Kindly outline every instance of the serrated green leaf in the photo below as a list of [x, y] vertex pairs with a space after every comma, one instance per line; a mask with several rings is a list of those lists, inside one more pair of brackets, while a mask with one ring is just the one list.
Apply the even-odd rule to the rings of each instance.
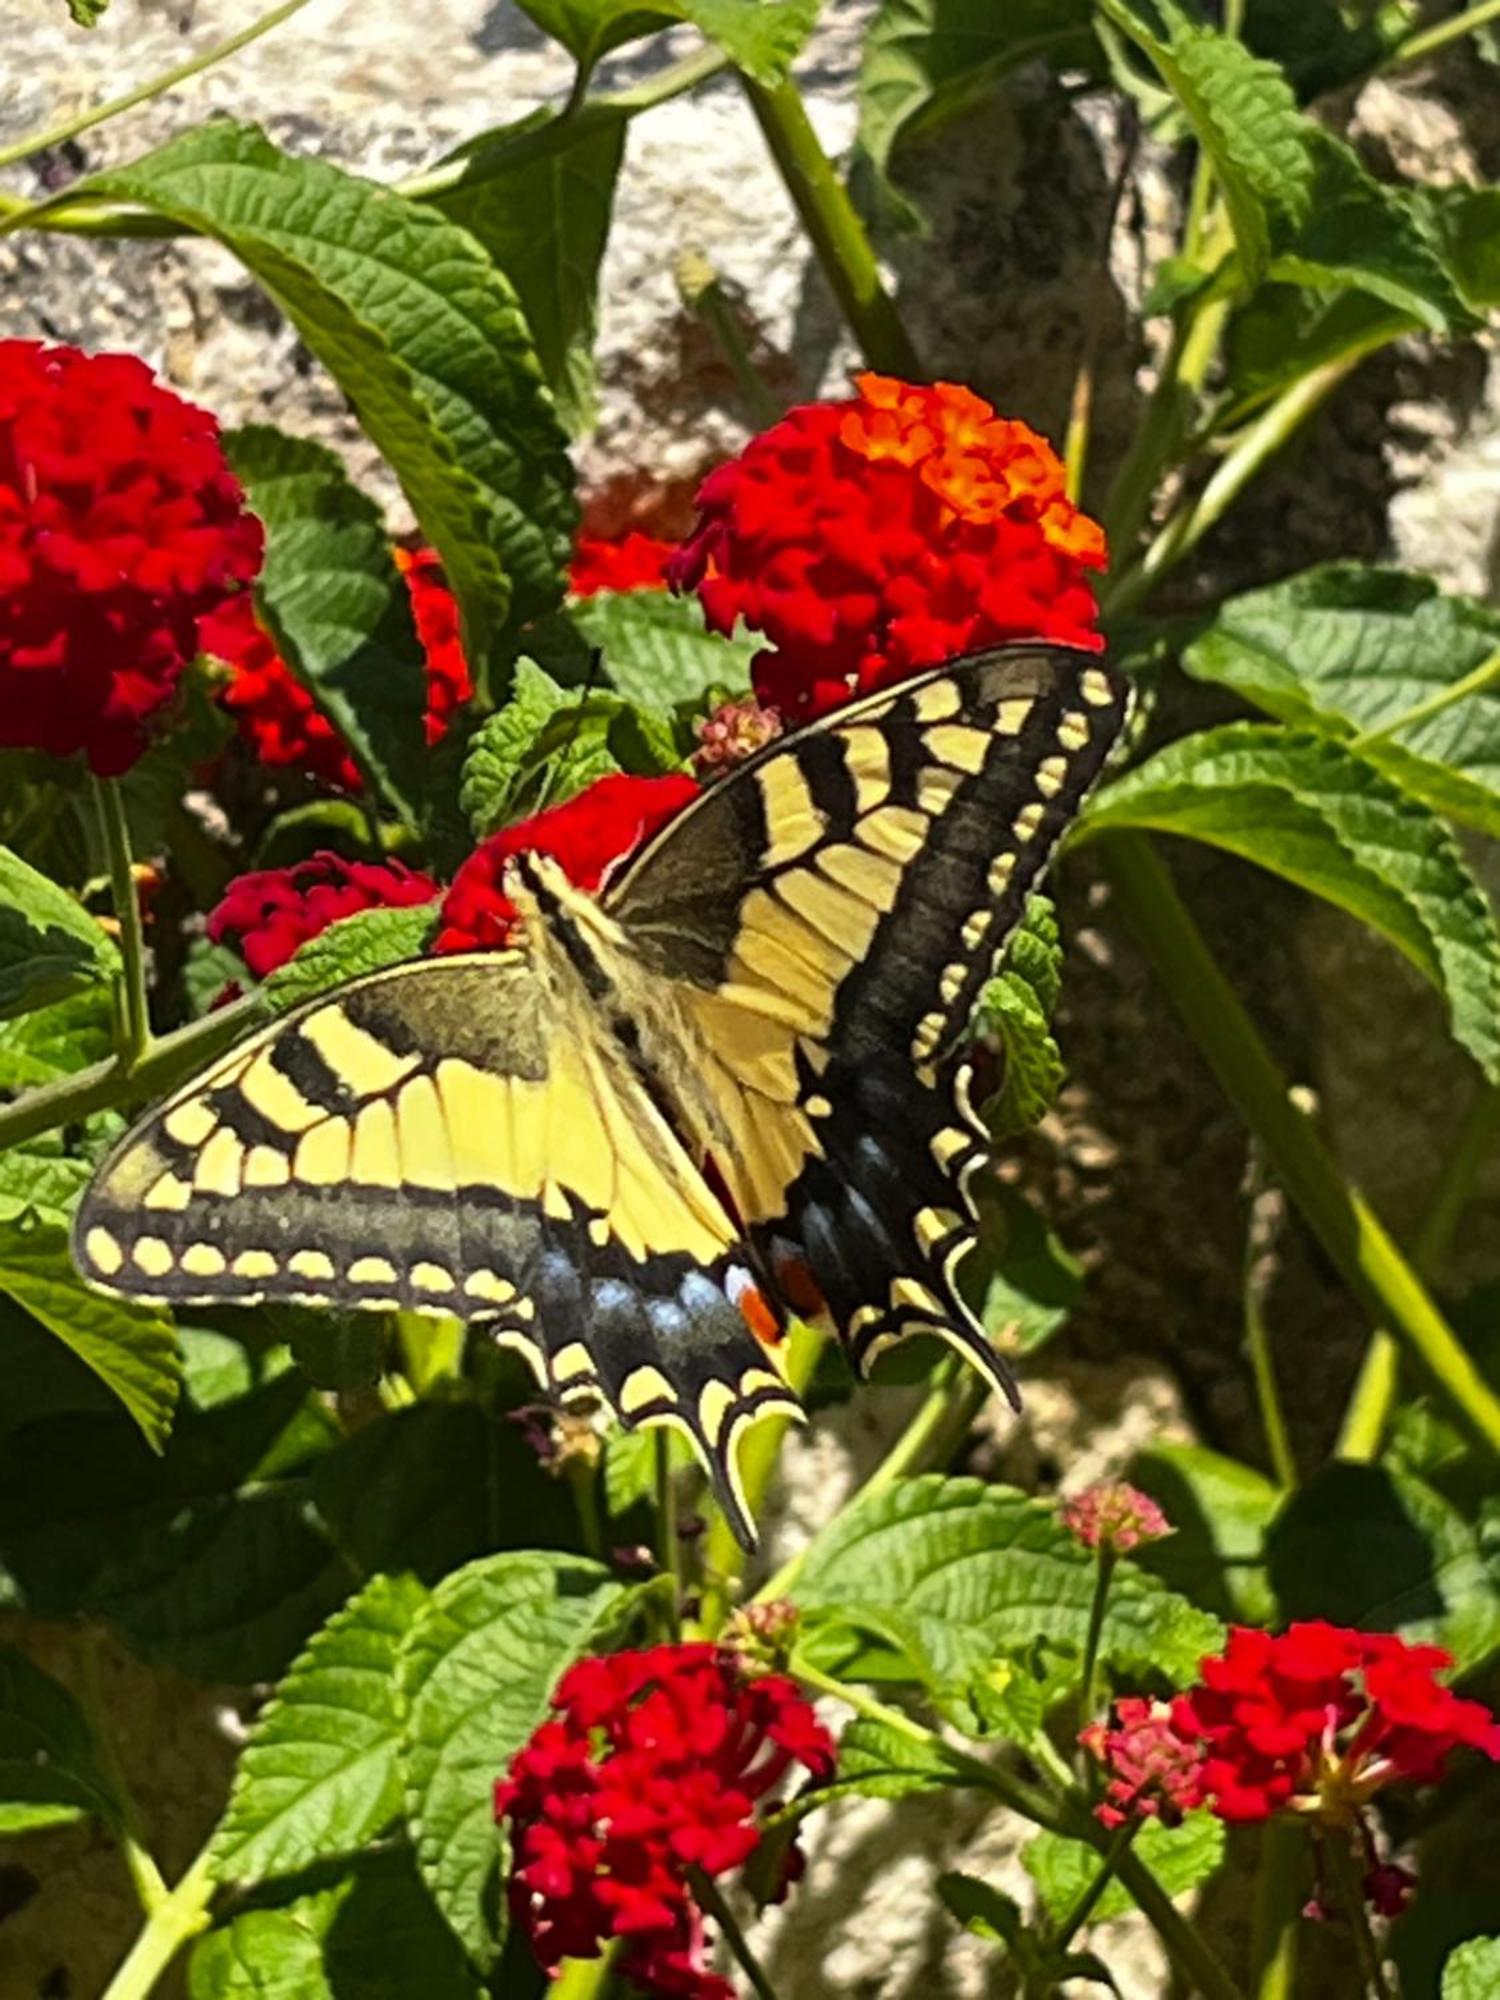
[[1031, 1354], [1062, 1328], [1084, 1288], [1082, 1266], [1049, 1228], [1044, 1218], [1016, 1187], [999, 1182], [984, 1191], [979, 1201], [978, 1244], [960, 1272], [964, 1294], [993, 1340], [1006, 1354]]
[[414, 827], [424, 794], [426, 678], [423, 653], [413, 624], [409, 594], [393, 560], [380, 511], [351, 481], [335, 453], [318, 444], [257, 425], [225, 435], [229, 459], [266, 531], [266, 558], [255, 588], [258, 609], [288, 665], [341, 735], [374, 789]]
[[1115, 827], [1145, 828], [1203, 840], [1258, 864], [1349, 912], [1385, 937], [1435, 986], [1446, 1002], [1453, 1033], [1491, 1078], [1500, 1077], [1500, 941], [1489, 909], [1448, 829], [1423, 803], [1400, 792], [1379, 769], [1329, 738], [1272, 726], [1237, 724], [1191, 736], [1169, 746], [1114, 783], [1087, 808], [1080, 828], [1085, 839]]
[[89, 1292], [72, 1269], [66, 1228], [59, 1220], [0, 1221], [0, 1290], [72, 1349], [118, 1397], [154, 1451], [161, 1451], [171, 1426], [181, 1379], [181, 1362], [171, 1321], [164, 1312]]
[[1093, 51], [1089, 0], [1014, 0], [1002, 7], [989, 0], [883, 0], [864, 32], [859, 83], [859, 148], [883, 183], [888, 183], [899, 147], [975, 100], [1014, 68], [1045, 55], [1060, 61], [1087, 60]]
[[0, 1152], [0, 1222], [12, 1222], [33, 1209], [43, 1220], [57, 1224], [65, 1223], [92, 1171], [88, 1163], [53, 1148], [44, 1150], [45, 1142], [38, 1139], [32, 1147], [20, 1146]]
[[496, 1889], [503, 1839], [493, 1817], [492, 1786], [541, 1719], [553, 1685], [573, 1659], [594, 1645], [623, 1612], [629, 1595], [601, 1566], [582, 1558], [527, 1552], [482, 1558], [442, 1581], [403, 1644], [400, 1669], [406, 1716], [403, 1746], [407, 1813], [422, 1875], [445, 1919], [476, 1963], [492, 1964], [502, 1919]]
[[113, 1047], [113, 1016], [111, 996], [103, 987], [94, 987], [48, 1006], [0, 1023], [0, 1089], [16, 1091], [55, 1080], [109, 1057]]
[[598, 777], [620, 769], [608, 746], [609, 727], [620, 707], [608, 698], [563, 688], [532, 660], [518, 661], [509, 700], [473, 734], [464, 764], [459, 802], [478, 840], [540, 806], [543, 799], [562, 801]]
[[1129, 1477], [1161, 1505], [1174, 1531], [1169, 1537], [1141, 1548], [1137, 1560], [1167, 1584], [1227, 1620], [1262, 1625], [1274, 1623], [1275, 1603], [1265, 1572], [1265, 1537], [1283, 1497], [1277, 1485], [1253, 1468], [1199, 1445], [1169, 1444], [1155, 1445], [1133, 1460]]
[[[1095, 1566], [1088, 1552], [1062, 1527], [1055, 1510], [1012, 1489], [970, 1479], [933, 1475], [905, 1480], [851, 1508], [813, 1540], [793, 1594], [804, 1610], [864, 1624], [898, 1645], [932, 1684], [960, 1684], [991, 1665], [996, 1655], [1025, 1649], [1044, 1631], [1051, 1645], [1081, 1654], [1094, 1592]], [[1204, 1653], [1215, 1650], [1223, 1637], [1220, 1623], [1133, 1567], [1117, 1573], [1101, 1642], [1101, 1656], [1127, 1670], [1188, 1679]]]
[[[1182, 665], [1195, 677], [1231, 687], [1279, 719], [1359, 741], [1360, 754], [1404, 791], [1489, 835], [1500, 835], [1500, 616], [1470, 599], [1442, 592], [1434, 580], [1410, 572], [1331, 564], [1229, 600], [1183, 654]], [[1447, 698], [1466, 681], [1472, 690], [1455, 701]]]
[[1427, 186], [1413, 191], [1439, 242], [1446, 267], [1469, 307], [1478, 315], [1500, 308], [1500, 187]]
[[1142, 12], [1137, 0], [1098, 0], [1103, 15], [1144, 52], [1185, 113], [1201, 146], [1211, 161], [1223, 192], [1245, 281], [1258, 284], [1271, 258], [1273, 239], [1298, 231], [1310, 216], [1313, 183], [1312, 124], [1299, 112], [1293, 92], [1279, 66], [1253, 55], [1241, 42], [1191, 18], [1175, 0], [1154, 0], [1163, 33]]
[[644, 1428], [630, 1431], [618, 1426], [609, 1433], [605, 1443], [602, 1470], [606, 1509], [612, 1519], [618, 1519], [634, 1506], [651, 1500], [655, 1491], [658, 1444], [664, 1444], [672, 1473], [680, 1472], [696, 1463], [695, 1451], [686, 1439], [674, 1430]]
[[1269, 1573], [1283, 1621], [1319, 1617], [1363, 1630], [1398, 1632], [1409, 1640], [1438, 1643], [1452, 1653], [1461, 1672], [1473, 1671], [1500, 1650], [1500, 1582], [1485, 1560], [1476, 1530], [1450, 1503], [1414, 1476], [1382, 1467], [1336, 1462], [1326, 1465], [1288, 1499], [1269, 1530], [1266, 1544]]
[[249, 1910], [198, 1942], [190, 1965], [190, 2000], [398, 2000], [482, 2000], [483, 1989], [423, 1889], [407, 1849], [399, 1847], [360, 1856], [332, 1885], [276, 1908]]
[[397, 1759], [401, 1720], [396, 1669], [400, 1645], [427, 1597], [422, 1585], [409, 1576], [375, 1576], [318, 1630], [259, 1717], [236, 1768], [230, 1801], [214, 1841], [214, 1871], [218, 1880], [252, 1883], [358, 1849], [397, 1815], [403, 1798]]
[[1050, 1025], [1060, 986], [1062, 953], [1054, 906], [1043, 895], [1030, 897], [1023, 920], [1007, 943], [1000, 969], [979, 995], [974, 1030], [998, 1048], [1001, 1064], [1001, 1085], [982, 1110], [997, 1143], [1028, 1129], [1050, 1109], [1063, 1079], [1062, 1059]]
[[[473, 161], [479, 172], [433, 198], [433, 205], [476, 237], [513, 285], [530, 328], [541, 366], [566, 424], [576, 436], [592, 428], [596, 412], [594, 359], [599, 271], [608, 235], [627, 122], [625, 113], [593, 118], [578, 130], [572, 143], [517, 157], [513, 140], [545, 125], [554, 114], [542, 110], [467, 147], [453, 158]], [[638, 9], [614, 9], [616, 31], [642, 19]]]
[[603, 655], [603, 671], [614, 688], [628, 700], [662, 711], [701, 698], [714, 688], [749, 689], [752, 663], [761, 642], [744, 636], [725, 639], [706, 630], [697, 600], [677, 598], [659, 589], [600, 593], [573, 601], [570, 611], [573, 624]]
[[641, 6], [640, 0], [516, 0], [524, 12], [546, 33], [561, 42], [573, 56], [586, 76], [605, 54], [670, 22], [670, 13]]
[[782, 82], [806, 42], [817, 19], [822, 0], [672, 0], [669, 11], [694, 25], [729, 56], [735, 66], [764, 87], [772, 90]]
[[[1170, 1896], [1186, 1895], [1209, 1879], [1223, 1861], [1226, 1839], [1224, 1824], [1207, 1811], [1194, 1811], [1173, 1829], [1153, 1819], [1142, 1828], [1133, 1848]], [[1037, 1834], [1022, 1850], [1021, 1860], [1036, 1884], [1041, 1904], [1054, 1923], [1065, 1919], [1097, 1876], [1103, 1857], [1089, 1844], [1045, 1831]], [[1130, 1911], [1134, 1902], [1123, 1883], [1115, 1879], [1106, 1887], [1089, 1921], [1106, 1921]]]
[[435, 925], [436, 902], [403, 907], [367, 909], [338, 920], [321, 933], [305, 942], [291, 959], [270, 974], [262, 990], [271, 1011], [282, 1013], [350, 980], [422, 956]]
[[71, 1693], [12, 1646], [0, 1647], [0, 1836], [8, 1836], [93, 1815], [111, 1826], [118, 1823], [122, 1807], [100, 1762], [87, 1718]]
[[70, 192], [138, 202], [219, 240], [248, 267], [356, 406], [363, 429], [391, 463], [428, 541], [437, 549], [462, 611], [467, 655], [482, 686], [508, 627], [558, 602], [575, 518], [565, 442], [512, 289], [472, 237], [432, 210], [342, 171], [327, 161], [284, 155], [255, 126], [221, 118], [190, 130], [150, 155], [77, 184]]
[[7, 848], [0, 847], [0, 1019], [23, 1014], [56, 1002], [87, 987], [109, 981], [119, 964], [118, 952], [100, 925], [65, 891]]
[[1442, 1971], [1441, 2000], [1492, 2000], [1500, 1990], [1500, 1938], [1472, 1938], [1458, 1946], [1445, 1960]]

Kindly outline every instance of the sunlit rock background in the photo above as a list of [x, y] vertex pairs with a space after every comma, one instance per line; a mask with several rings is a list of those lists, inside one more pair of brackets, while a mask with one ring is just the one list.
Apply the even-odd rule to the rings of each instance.
[[[1246, 1141], [1094, 884], [1074, 870], [1062, 891], [1071, 958], [1062, 1031], [1072, 1076], [1057, 1110], [1021, 1150], [1016, 1169], [1091, 1275], [1071, 1329], [1032, 1365], [1028, 1417], [985, 1424], [977, 1463], [1050, 1489], [1121, 1469], [1146, 1441], [1193, 1436], [1254, 1456], [1259, 1450], [1240, 1335]], [[1170, 245], [1183, 190], [1160, 153], [1142, 146], [1108, 243], [1109, 195], [1121, 152], [1113, 99], [1072, 96], [1031, 70], [911, 150], [905, 167], [931, 231], [882, 244], [908, 323], [931, 370], [968, 381], [1008, 412], [1060, 437], [1086, 322], [1098, 324], [1100, 364], [1092, 493], [1101, 494], [1150, 387], [1151, 352], [1129, 330], [1145, 272]], [[679, 296], [673, 268], [688, 250], [712, 259], [773, 391], [787, 402], [838, 391], [855, 358], [736, 84], [722, 77], [631, 126], [602, 284], [599, 423], [576, 454], [591, 526], [681, 529], [697, 478], [747, 435], [747, 415], [720, 352]], [[128, 159], [213, 110], [261, 120], [277, 141], [390, 182], [420, 171], [463, 140], [563, 97], [570, 66], [509, 0], [314, 0], [295, 21], [184, 88], [3, 177], [15, 192], [41, 194], [92, 167]], [[1199, 589], [1242, 588], [1335, 555], [1408, 563], [1491, 602], [1500, 588], [1500, 373], [1490, 341], [1442, 349], [1416, 339], [1364, 366], [1203, 551]], [[1348, 923], [1233, 863], [1198, 851], [1174, 856], [1193, 906], [1291, 1073], [1320, 1097], [1343, 1155], [1398, 1229], [1410, 1230], [1475, 1077], [1445, 1046], [1435, 1000], [1394, 957]], [[107, 242], [28, 233], [0, 240], [0, 332], [135, 349], [230, 425], [263, 420], [334, 443], [400, 520], [400, 500], [333, 388], [229, 255], [202, 243]], [[1005, 1990], [983, 1946], [957, 1937], [930, 1892], [936, 1873], [962, 1863], [1022, 1893], [1015, 1827], [917, 1801], [857, 1807], [812, 1833], [810, 1877], [764, 1940], [780, 1990], [801, 2000], [957, 2000]], [[235, 0], [116, 0], [94, 34], [71, 27], [62, 0], [0, 0], [0, 145], [169, 68], [247, 21]], [[103, 1835], [72, 1829], [0, 1850], [0, 1994], [7, 2000], [92, 2000], [136, 1924], [122, 1862]], [[170, 1683], [105, 1650], [104, 1690], [168, 1869], [184, 1865], [211, 1821], [248, 1693]], [[1366, 85], [1352, 108], [1353, 134], [1371, 164], [1440, 180], [1500, 177], [1500, 72], [1459, 45], [1428, 66]], [[1299, 1448], [1311, 1460], [1330, 1435], [1365, 1329], [1295, 1223], [1274, 1238], [1268, 1302]], [[804, 1534], [877, 1453], [904, 1399], [885, 1390], [793, 1446], [786, 1536]], [[826, 0], [823, 25], [797, 71], [818, 133], [834, 154], [851, 142], [865, 0]], [[1168, 1988], [1152, 1939], [1127, 1923], [1100, 1939], [1128, 2000], [1157, 2000]], [[1493, 1210], [1475, 1209], [1456, 1249], [1464, 1282], [1497, 1274]], [[665, 60], [661, 43], [606, 62], [598, 86], [629, 87]], [[13, 1631], [54, 1671], [64, 1656], [54, 1633]]]

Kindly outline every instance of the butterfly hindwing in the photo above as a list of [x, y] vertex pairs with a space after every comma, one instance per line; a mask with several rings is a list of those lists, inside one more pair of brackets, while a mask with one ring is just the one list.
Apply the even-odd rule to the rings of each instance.
[[677, 1423], [704, 1449], [726, 1502], [748, 1532], [735, 1482], [734, 1451], [744, 1424], [770, 1408], [796, 1408], [750, 1321], [774, 1332], [736, 1246], [736, 1232], [716, 1196], [616, 1052], [581, 1020], [563, 1032], [526, 957], [513, 951], [420, 962], [383, 971], [308, 1005], [236, 1049], [137, 1126], [96, 1175], [75, 1221], [74, 1255], [84, 1275], [112, 1290], [174, 1304], [282, 1299], [341, 1307], [398, 1308], [484, 1320], [526, 1353], [544, 1384], [562, 1396], [599, 1392], [628, 1424]]
[[845, 708], [765, 751], [707, 794], [652, 842], [607, 895], [608, 906], [704, 1027], [703, 1130], [730, 1150], [729, 1189], [772, 1273], [806, 1265], [856, 1363], [909, 1332], [932, 1331], [953, 1342], [1007, 1387], [1003, 1366], [956, 1292], [955, 1274], [974, 1237], [969, 1182], [988, 1151], [955, 1052], [974, 1003], [1124, 720], [1123, 680], [1093, 653], [1035, 644], [969, 657]]

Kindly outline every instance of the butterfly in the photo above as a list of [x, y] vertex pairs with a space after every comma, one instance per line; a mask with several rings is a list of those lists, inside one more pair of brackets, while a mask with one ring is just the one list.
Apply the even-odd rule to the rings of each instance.
[[1122, 724], [1127, 703], [1121, 675], [1094, 653], [1031, 643], [963, 657], [845, 706], [778, 740], [707, 789], [589, 894], [540, 852], [515, 856], [505, 885], [523, 920], [512, 948], [398, 964], [315, 999], [248, 1038], [141, 1120], [100, 1167], [76, 1214], [72, 1252], [83, 1277], [108, 1291], [172, 1305], [272, 1301], [453, 1315], [487, 1323], [557, 1397], [600, 1396], [626, 1426], [676, 1424], [696, 1445], [738, 1535], [754, 1543], [736, 1456], [747, 1427], [769, 1414], [801, 1414], [777, 1357], [790, 1314], [825, 1312], [858, 1372], [889, 1344], [923, 1332], [949, 1341], [1015, 1402], [1010, 1373], [955, 1286], [974, 1235], [973, 1177], [989, 1153], [962, 1042], [973, 1005]]

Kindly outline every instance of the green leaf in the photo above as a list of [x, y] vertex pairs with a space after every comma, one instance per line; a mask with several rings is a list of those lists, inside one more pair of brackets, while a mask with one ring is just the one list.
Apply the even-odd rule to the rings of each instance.
[[640, 0], [517, 0], [517, 4], [544, 32], [564, 44], [586, 76], [605, 54], [670, 22], [670, 13], [641, 6]]
[[1228, 1620], [1264, 1625], [1274, 1622], [1275, 1604], [1265, 1573], [1265, 1537], [1283, 1497], [1279, 1488], [1262, 1474], [1236, 1460], [1198, 1445], [1162, 1444], [1147, 1449], [1131, 1464], [1130, 1479], [1160, 1503], [1174, 1531], [1169, 1537], [1140, 1549], [1137, 1560], [1171, 1587]]
[[783, 82], [811, 32], [819, 13], [821, 0], [673, 0], [669, 11], [696, 26], [727, 54], [736, 67], [765, 88], [773, 89]]
[[1468, 306], [1478, 315], [1500, 308], [1500, 188], [1459, 186], [1422, 188], [1414, 191], [1439, 241], [1445, 263]]
[[1303, 0], [1248, 0], [1244, 20], [1244, 38], [1257, 54], [1277, 60], [1289, 76], [1302, 100], [1309, 101], [1344, 84], [1364, 79], [1382, 63], [1413, 25], [1417, 9], [1407, 0], [1331, 0], [1310, 6]]
[[[1195, 1811], [1186, 1815], [1180, 1825], [1172, 1829], [1155, 1820], [1147, 1822], [1134, 1844], [1134, 1852], [1152, 1871], [1168, 1894], [1174, 1897], [1191, 1892], [1214, 1874], [1224, 1858], [1226, 1837], [1224, 1825], [1209, 1812]], [[1045, 1831], [1037, 1834], [1022, 1851], [1022, 1862], [1035, 1881], [1042, 1906], [1055, 1923], [1064, 1920], [1097, 1876], [1102, 1856], [1089, 1844]], [[1100, 1922], [1129, 1912], [1134, 1902], [1124, 1884], [1115, 1879], [1106, 1887], [1089, 1921]]]
[[67, 0], [69, 15], [74, 24], [85, 29], [90, 29], [96, 26], [107, 9], [110, 0]]
[[13, 1091], [52, 1081], [109, 1057], [113, 1047], [113, 1013], [111, 995], [102, 987], [94, 987], [9, 1021], [0, 1020], [0, 1088]]
[[1146, 54], [1184, 111], [1215, 172], [1224, 196], [1246, 282], [1258, 283], [1270, 260], [1273, 238], [1296, 233], [1309, 217], [1313, 196], [1313, 125], [1299, 112], [1294, 94], [1279, 66], [1256, 57], [1237, 40], [1190, 18], [1175, 0], [1155, 0], [1164, 35], [1143, 16], [1138, 0], [1100, 0], [1101, 12]]
[[321, 445], [258, 426], [231, 433], [224, 439], [230, 461], [266, 531], [266, 559], [256, 587], [257, 608], [289, 665], [349, 746], [367, 779], [410, 825], [416, 825], [424, 790], [426, 674], [405, 584], [396, 568], [379, 510], [352, 482], [335, 454]]
[[254, 1882], [357, 1850], [398, 1815], [402, 1794], [397, 1758], [401, 1721], [396, 1670], [399, 1645], [425, 1602], [426, 1591], [410, 1576], [376, 1576], [320, 1628], [259, 1717], [236, 1767], [233, 1791], [214, 1843], [214, 1873], [220, 1881]]
[[19, 1146], [0, 1152], [0, 1222], [12, 1222], [32, 1210], [45, 1221], [59, 1224], [65, 1222], [93, 1171], [87, 1162], [63, 1153], [40, 1138], [31, 1147]]
[[1451, 1651], [1461, 1672], [1472, 1671], [1500, 1650], [1500, 1582], [1488, 1565], [1476, 1531], [1451, 1504], [1413, 1476], [1381, 1467], [1336, 1462], [1326, 1465], [1288, 1499], [1266, 1538], [1269, 1572], [1283, 1621], [1317, 1617], [1364, 1630], [1397, 1632], [1411, 1641], [1436, 1642]]
[[170, 1318], [162, 1311], [104, 1297], [85, 1288], [71, 1265], [66, 1228], [58, 1221], [0, 1221], [0, 1290], [73, 1350], [118, 1397], [154, 1451], [161, 1451], [171, 1426], [181, 1378], [181, 1363]]
[[948, 1912], [963, 1928], [988, 1941], [999, 1943], [1016, 1953], [1025, 1940], [1026, 1925], [1020, 1906], [1012, 1899], [981, 1879], [958, 1872], [947, 1872], [938, 1877], [936, 1887], [940, 1898]]
[[[627, 122], [623, 112], [582, 125], [571, 143], [511, 160], [515, 139], [546, 124], [553, 114], [540, 110], [515, 124], [488, 135], [452, 157], [474, 161], [479, 173], [434, 197], [432, 204], [475, 236], [513, 285], [531, 331], [541, 365], [565, 422], [576, 436], [592, 428], [596, 413], [594, 359], [599, 271], [608, 235]], [[653, 18], [628, 7], [611, 10], [616, 30]], [[584, 67], [593, 59], [576, 50]], [[585, 12], [576, 6], [556, 11]]]
[[1042, 1215], [1017, 1188], [997, 1181], [983, 1191], [979, 1203], [978, 1243], [962, 1272], [963, 1292], [998, 1346], [1007, 1354], [1031, 1354], [1063, 1326], [1083, 1291], [1083, 1268], [1050, 1229]]
[[611, 1519], [618, 1519], [633, 1507], [653, 1499], [656, 1483], [656, 1457], [659, 1444], [664, 1443], [671, 1471], [680, 1472], [696, 1463], [694, 1449], [678, 1431], [646, 1428], [629, 1431], [617, 1426], [606, 1437], [602, 1469], [606, 1508]]
[[[1431, 578], [1397, 570], [1330, 564], [1226, 601], [1206, 630], [1186, 649], [1181, 664], [1197, 678], [1229, 686], [1277, 718], [1359, 742], [1360, 754], [1402, 790], [1491, 836], [1500, 835], [1500, 616], [1470, 599], [1444, 593]], [[1472, 680], [1471, 691], [1452, 700], [1454, 691]]]
[[493, 1814], [492, 1787], [545, 1713], [548, 1697], [559, 1675], [580, 1654], [595, 1647], [628, 1603], [628, 1594], [602, 1567], [585, 1559], [528, 1552], [481, 1558], [441, 1582], [403, 1644], [400, 1669], [406, 1717], [403, 1753], [407, 1811], [422, 1876], [447, 1921], [476, 1964], [492, 1963], [502, 1917], [495, 1892], [503, 1842]]
[[821, 1803], [833, 1796], [855, 1795], [890, 1799], [966, 1783], [964, 1776], [918, 1741], [885, 1723], [857, 1718], [846, 1726], [839, 1740], [837, 1779], [831, 1786], [820, 1787], [814, 1795]]
[[663, 710], [698, 700], [714, 689], [749, 690], [752, 660], [761, 648], [759, 640], [746, 636], [725, 639], [706, 630], [697, 600], [677, 598], [664, 591], [647, 589], [621, 592], [602, 592], [571, 603], [572, 622], [590, 644], [602, 650], [604, 675], [627, 700]]
[[0, 847], [0, 1019], [26, 1013], [53, 1003], [87, 987], [110, 980], [119, 964], [118, 952], [101, 926], [65, 891], [6, 848]]
[[273, 1012], [285, 1012], [330, 989], [390, 965], [421, 957], [435, 926], [436, 902], [401, 907], [368, 909], [340, 919], [301, 946], [291, 960], [271, 973], [262, 991]]
[[563, 688], [535, 663], [525, 658], [518, 662], [509, 700], [474, 733], [463, 768], [459, 802], [478, 840], [534, 809], [545, 799], [564, 800], [597, 777], [620, 769], [607, 743], [610, 722], [621, 712], [618, 699]]
[[254, 126], [220, 118], [190, 130], [140, 160], [80, 182], [69, 192], [138, 202], [219, 240], [246, 265], [353, 402], [363, 428], [395, 470], [426, 538], [438, 551], [462, 610], [466, 650], [477, 679], [484, 684], [507, 626], [550, 608], [559, 597], [575, 516], [565, 442], [513, 290], [472, 237], [432, 210], [317, 159], [289, 157]]
[[1500, 1987], [1500, 1938], [1473, 1938], [1458, 1946], [1446, 1959], [1442, 1972], [1441, 2000], [1493, 2000]]
[[299, 1897], [279, 1908], [249, 1910], [199, 1941], [188, 1976], [191, 2000], [398, 2000], [482, 2000], [483, 1989], [421, 1886], [408, 1849], [398, 1847], [360, 1856], [330, 1887]]
[[859, 147], [882, 183], [888, 183], [897, 149], [986, 93], [1009, 71], [1041, 56], [1070, 61], [1087, 60], [1094, 51], [1088, 0], [1012, 0], [1000, 7], [991, 0], [883, 0], [864, 32], [859, 83]]
[[95, 1743], [85, 1715], [71, 1693], [12, 1646], [0, 1647], [0, 1836], [8, 1836], [93, 1815], [112, 1827], [121, 1817], [121, 1805], [98, 1761]]
[[[1094, 1591], [1095, 1561], [1061, 1524], [1054, 1509], [1008, 1488], [965, 1478], [931, 1475], [903, 1481], [852, 1507], [814, 1539], [793, 1594], [805, 1610], [874, 1630], [897, 1644], [931, 1683], [960, 1683], [991, 1665], [997, 1653], [1024, 1651], [1044, 1632], [1050, 1644], [1081, 1655]], [[1202, 1654], [1215, 1650], [1223, 1637], [1220, 1623], [1129, 1565], [1117, 1572], [1101, 1643], [1101, 1657], [1131, 1672], [1159, 1672], [1178, 1680], [1190, 1678]]]
[[1008, 941], [999, 971], [980, 994], [974, 1026], [977, 1034], [998, 1048], [1001, 1064], [1000, 1087], [982, 1111], [997, 1143], [1028, 1129], [1049, 1110], [1061, 1085], [1064, 1067], [1050, 1024], [1060, 988], [1062, 953], [1054, 905], [1045, 896], [1029, 897], [1023, 921]]
[[1500, 1077], [1500, 944], [1490, 912], [1448, 829], [1421, 801], [1405, 796], [1375, 767], [1328, 738], [1267, 725], [1238, 724], [1197, 734], [1169, 746], [1111, 785], [1085, 812], [1085, 838], [1114, 827], [1146, 828], [1195, 838], [1243, 856], [1347, 911], [1390, 940], [1444, 996], [1453, 1032], [1491, 1078]]

